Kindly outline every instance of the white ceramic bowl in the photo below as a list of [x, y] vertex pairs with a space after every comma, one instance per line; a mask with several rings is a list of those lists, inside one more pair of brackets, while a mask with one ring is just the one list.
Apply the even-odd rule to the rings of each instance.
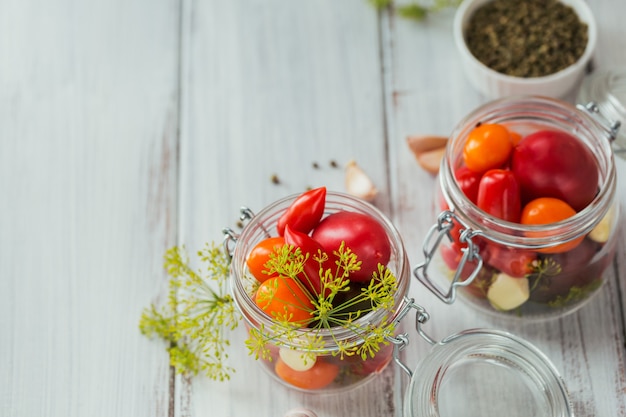
[[562, 98], [581, 82], [585, 72], [585, 68], [591, 58], [596, 46], [597, 36], [597, 26], [591, 11], [584, 0], [559, 0], [564, 4], [571, 6], [582, 21], [588, 25], [588, 41], [584, 53], [576, 63], [556, 73], [541, 77], [525, 78], [506, 75], [498, 72], [488, 67], [475, 58], [466, 45], [464, 34], [470, 18], [476, 9], [491, 0], [464, 0], [456, 11], [454, 22], [454, 37], [457, 48], [461, 56], [463, 66], [470, 81], [475, 88], [488, 98], [493, 99], [515, 95], [540, 95], [558, 98]]

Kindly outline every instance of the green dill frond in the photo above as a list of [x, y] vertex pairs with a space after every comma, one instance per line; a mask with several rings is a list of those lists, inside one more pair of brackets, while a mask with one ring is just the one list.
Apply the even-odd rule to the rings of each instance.
[[260, 357], [265, 360], [271, 360], [271, 353], [268, 346], [264, 325], [261, 325], [259, 329], [253, 328], [249, 328], [249, 336], [245, 343], [249, 351], [249, 354], [253, 356], [257, 361]]
[[[433, 2], [423, 2], [417, 1], [407, 4], [398, 5], [396, 8], [398, 15], [404, 18], [418, 22], [423, 20], [430, 14], [444, 10], [444, 9], [458, 7], [463, 0], [436, 0]], [[377, 10], [387, 9], [393, 6], [394, 2], [393, 0], [368, 0], [368, 3]]]
[[588, 297], [588, 296], [602, 285], [602, 279], [598, 278], [583, 286], [574, 286], [570, 288], [568, 293], [562, 296], [558, 296], [552, 301], [548, 302], [548, 306], [555, 308], [560, 308], [569, 305], [574, 304]]
[[226, 292], [230, 261], [221, 248], [213, 243], [197, 253], [198, 257], [206, 269], [197, 272], [190, 267], [189, 260], [184, 247], [174, 247], [166, 251], [164, 258], [164, 267], [170, 277], [167, 303], [160, 311], [154, 304], [145, 309], [141, 316], [139, 326], [142, 333], [150, 337], [157, 336], [167, 342], [171, 365], [180, 373], [198, 374], [202, 372], [212, 379], [222, 381], [229, 378], [234, 369], [226, 365], [227, 350], [230, 345], [226, 332], [236, 329], [240, 318], [230, 295]]
[[562, 272], [562, 268], [560, 264], [556, 262], [553, 258], [550, 257], [533, 261], [531, 267], [533, 272], [527, 276], [532, 283], [530, 290], [531, 292], [540, 287], [549, 287], [552, 278], [558, 275]]
[[378, 10], [386, 8], [390, 6], [393, 2], [393, 0], [368, 0], [368, 1], [372, 6]]
[[[380, 350], [380, 344], [387, 344], [386, 338], [392, 336], [396, 325], [387, 317], [383, 317], [379, 326], [373, 328], [369, 322], [359, 323], [359, 319], [369, 313], [381, 310], [392, 311], [396, 301], [394, 297], [397, 292], [397, 280], [392, 271], [383, 265], [379, 265], [367, 287], [351, 290], [349, 275], [361, 269], [361, 261], [343, 242], [334, 254], [336, 261], [335, 265], [327, 267], [328, 256], [320, 252], [312, 257], [320, 264], [319, 277], [321, 288], [319, 294], [311, 295], [310, 299], [314, 307], [310, 318], [303, 323], [294, 323], [287, 309], [283, 312], [274, 309], [272, 313], [274, 321], [270, 328], [252, 329], [246, 343], [250, 354], [256, 357], [268, 357], [268, 345], [286, 345], [306, 351], [323, 351], [329, 349], [328, 342], [333, 344], [333, 354], [341, 357], [357, 355], [362, 356], [373, 355]], [[288, 244], [271, 253], [265, 267], [284, 276], [295, 278], [297, 283], [302, 278], [303, 265], [310, 258]], [[271, 290], [266, 294], [255, 294], [260, 305], [275, 301], [290, 305], [280, 300], [275, 300]], [[336, 339], [335, 329], [348, 330], [354, 337], [343, 340]], [[309, 306], [289, 306], [293, 307], [310, 310]]]
[[420, 21], [424, 20], [428, 13], [428, 8], [423, 7], [416, 3], [400, 6], [399, 6], [397, 10], [399, 15], [404, 18], [416, 21]]

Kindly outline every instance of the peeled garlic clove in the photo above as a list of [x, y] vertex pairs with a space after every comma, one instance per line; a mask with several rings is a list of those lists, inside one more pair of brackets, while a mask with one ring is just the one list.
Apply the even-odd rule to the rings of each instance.
[[345, 182], [346, 190], [349, 194], [367, 201], [373, 201], [378, 192], [373, 182], [358, 164], [353, 159], [346, 165], [345, 178]]
[[305, 353], [297, 350], [285, 348], [280, 348], [279, 355], [283, 362], [292, 369], [296, 371], [306, 371], [310, 369], [315, 365], [316, 359], [315, 355], [309, 353]]
[[614, 210], [614, 206], [611, 207], [606, 214], [590, 233], [588, 234], [589, 238], [599, 243], [604, 243], [608, 241], [611, 232], [611, 228], [613, 223]]
[[520, 306], [526, 302], [529, 298], [530, 292], [528, 279], [524, 277], [513, 277], [503, 273], [499, 273], [487, 291], [487, 298], [494, 308], [504, 311], [511, 310]]

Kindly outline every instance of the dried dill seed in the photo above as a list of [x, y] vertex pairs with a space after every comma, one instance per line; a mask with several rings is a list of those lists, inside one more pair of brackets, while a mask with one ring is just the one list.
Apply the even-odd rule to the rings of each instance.
[[586, 24], [582, 22], [572, 8], [555, 0], [494, 0], [478, 8], [470, 19], [465, 35], [468, 48], [477, 59], [487, 66], [497, 71], [508, 75], [520, 77], [539, 77], [557, 72], [573, 64], [582, 56], [588, 41], [588, 29]]
[[272, 174], [271, 179], [272, 183], [275, 184], [280, 184], [280, 180], [277, 174]]
[[239, 229], [242, 229], [244, 226], [243, 222], [241, 220], [237, 220], [236, 225]]
[[337, 168], [338, 167], [338, 163], [334, 160], [331, 160], [330, 162], [330, 166], [334, 168]]
[[313, 168], [315, 169], [319, 169], [319, 164], [317, 162], [313, 162], [312, 165]]

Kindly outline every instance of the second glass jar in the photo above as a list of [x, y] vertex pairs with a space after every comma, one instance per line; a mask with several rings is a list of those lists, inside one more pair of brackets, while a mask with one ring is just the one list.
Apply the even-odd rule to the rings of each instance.
[[[467, 116], [451, 134], [439, 175], [440, 187], [435, 203], [438, 220], [426, 240], [424, 252], [426, 260], [413, 271], [419, 280], [447, 303], [454, 302], [457, 291], [473, 305], [486, 312], [525, 318], [546, 318], [560, 316], [578, 309], [598, 291], [604, 282], [603, 274], [614, 256], [619, 226], [620, 207], [615, 198], [617, 182], [609, 131], [587, 111], [558, 100], [535, 96], [506, 98], [488, 103]], [[527, 175], [534, 178], [512, 178], [513, 183], [519, 181], [521, 212], [529, 213], [528, 203], [544, 195], [528, 196], [528, 181], [551, 197], [570, 193], [574, 202], [583, 192], [584, 185], [570, 175], [570, 189], [563, 191], [555, 178], [559, 176], [559, 163], [580, 158], [574, 149], [582, 149], [590, 155], [597, 172], [597, 180], [592, 180], [592, 194], [582, 207], [576, 207], [575, 214], [562, 220], [536, 223], [507, 219], [489, 207], [490, 200], [503, 200], [497, 204], [507, 206], [511, 189], [501, 185], [512, 177]], [[468, 168], [467, 143], [474, 130], [485, 125], [500, 125], [508, 130], [514, 143], [512, 152], [530, 136], [541, 136], [538, 147], [526, 146], [530, 152], [526, 156], [552, 162], [529, 174], [514, 165], [513, 155], [498, 166], [491, 185], [483, 183], [490, 169], [474, 172]], [[563, 133], [574, 142], [572, 151], [555, 152], [554, 142], [544, 148], [553, 154], [540, 155], [542, 142], [553, 140], [550, 132]], [[474, 194], [480, 185], [482, 196]], [[544, 181], [551, 171], [554, 178]], [[475, 181], [473, 192], [468, 181]]]

